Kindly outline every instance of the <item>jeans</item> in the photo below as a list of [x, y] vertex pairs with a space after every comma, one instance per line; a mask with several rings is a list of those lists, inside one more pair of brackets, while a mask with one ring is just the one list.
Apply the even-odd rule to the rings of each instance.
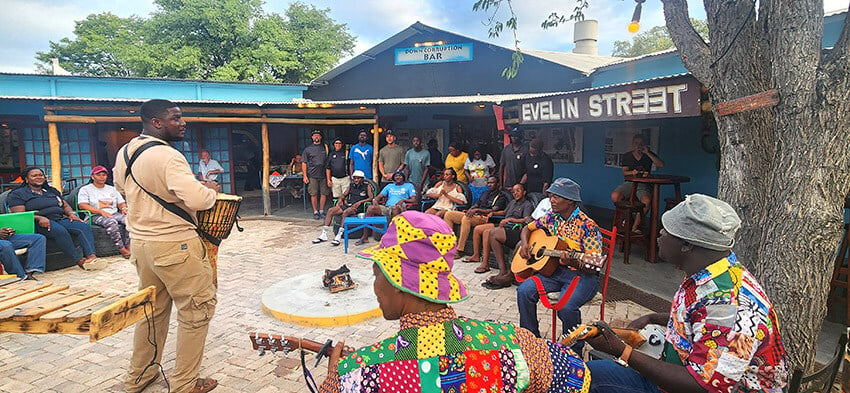
[[[78, 261], [90, 255], [95, 255], [94, 239], [89, 225], [83, 222], [76, 221], [72, 221], [66, 218], [58, 221], [51, 220], [51, 229], [49, 232], [46, 228], [36, 225], [36, 231], [49, 239], [53, 239], [62, 252], [73, 259], [73, 261]], [[80, 256], [78, 252], [71, 236], [72, 234], [77, 238], [84, 255]]]
[[590, 393], [603, 393], [607, 392], [618, 393], [659, 393], [660, 391], [656, 385], [633, 369], [621, 366], [613, 361], [609, 360], [596, 360], [585, 363], [591, 374], [591, 378]]
[[[21, 278], [26, 278], [26, 273], [31, 272], [37, 272], [42, 273], [45, 271], [46, 241], [45, 237], [39, 234], [16, 234], [9, 237], [5, 240], [0, 240], [0, 260], [7, 274], [14, 274]], [[21, 248], [27, 248], [26, 262], [23, 266], [14, 251]]]
[[[560, 291], [562, 297], [572, 279], [577, 275], [581, 278], [572, 295], [562, 309], [558, 311], [558, 317], [562, 321], [564, 331], [581, 323], [581, 313], [579, 308], [593, 298], [597, 292], [598, 276], [594, 274], [582, 273], [571, 270], [564, 266], [560, 266], [549, 278], [539, 274], [537, 275], [540, 279], [546, 292]], [[517, 300], [520, 317], [520, 326], [532, 332], [535, 336], [540, 337], [539, 326], [537, 316], [537, 304], [539, 297], [535, 283], [530, 279], [521, 283], [517, 290]]]

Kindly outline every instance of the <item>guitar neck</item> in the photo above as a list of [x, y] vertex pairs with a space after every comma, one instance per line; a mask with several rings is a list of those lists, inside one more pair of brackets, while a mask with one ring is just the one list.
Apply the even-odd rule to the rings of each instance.
[[[250, 333], [250, 337], [254, 349], [262, 351], [282, 351], [287, 352], [302, 349], [325, 356], [329, 356], [339, 344], [333, 345], [328, 345], [328, 343], [320, 343], [312, 340], [289, 336], [272, 335], [261, 333]], [[343, 347], [341, 357], [353, 352], [353, 348], [346, 346]]]

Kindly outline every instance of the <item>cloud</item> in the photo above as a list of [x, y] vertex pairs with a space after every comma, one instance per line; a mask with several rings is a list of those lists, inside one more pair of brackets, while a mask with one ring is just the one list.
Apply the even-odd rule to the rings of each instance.
[[128, 16], [132, 14], [144, 15], [153, 10], [153, 4], [149, 1], [121, 2], [101, 0], [82, 1], [78, 0], [63, 1], [33, 0], [4, 0], [4, 11], [0, 16], [0, 36], [3, 40], [0, 50], [0, 72], [34, 72], [36, 52], [49, 50], [49, 41], [57, 41], [65, 37], [72, 37], [75, 21], [85, 19], [89, 14], [110, 11], [120, 16]]

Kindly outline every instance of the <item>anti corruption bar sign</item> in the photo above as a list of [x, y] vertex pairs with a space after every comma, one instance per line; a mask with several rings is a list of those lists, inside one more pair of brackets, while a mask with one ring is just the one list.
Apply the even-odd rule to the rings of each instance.
[[657, 118], [700, 116], [700, 85], [693, 77], [683, 76], [593, 90], [523, 101], [519, 102], [520, 124], [541, 124], [650, 119]]
[[402, 48], [395, 49], [395, 65], [405, 65], [470, 61], [473, 59], [473, 47], [472, 43], [461, 43], [459, 44], [450, 44], [420, 47]]

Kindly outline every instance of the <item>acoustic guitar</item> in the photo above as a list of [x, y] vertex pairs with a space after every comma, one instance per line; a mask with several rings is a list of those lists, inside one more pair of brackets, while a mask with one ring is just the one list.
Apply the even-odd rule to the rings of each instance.
[[[665, 327], [653, 324], [647, 324], [644, 328], [640, 330], [617, 328], [610, 328], [615, 334], [634, 349], [647, 355], [655, 359], [660, 359], [663, 349]], [[570, 347], [578, 341], [584, 340], [598, 336], [602, 331], [600, 327], [596, 322], [586, 324], [582, 324], [578, 325], [559, 338], [558, 343]]]
[[[317, 354], [316, 367], [323, 357], [329, 357], [336, 347], [330, 339], [323, 343], [297, 337], [251, 332], [249, 335], [253, 349], [258, 351], [261, 357], [268, 351], [276, 354], [279, 350], [285, 354], [295, 350], [303, 349]], [[342, 350], [341, 358], [355, 351], [353, 347], [344, 346]]]
[[575, 251], [580, 248], [578, 244], [568, 238], [565, 242], [556, 236], [550, 236], [542, 229], [538, 229], [531, 232], [528, 239], [530, 258], [526, 259], [521, 256], [518, 249], [511, 263], [511, 270], [514, 274], [523, 279], [528, 278], [537, 272], [547, 277], [552, 275], [560, 264], [560, 257], [562, 252], [567, 252], [570, 263], [568, 265], [587, 272], [601, 272], [607, 257], [603, 254], [588, 254]]
[[[595, 337], [602, 333], [600, 327], [594, 322], [589, 324], [580, 324], [576, 326], [567, 333], [563, 335], [559, 338], [558, 343], [570, 347], [579, 341]], [[640, 334], [640, 331], [631, 329], [611, 328], [611, 330], [625, 342], [634, 348], [638, 348], [648, 340]]]

